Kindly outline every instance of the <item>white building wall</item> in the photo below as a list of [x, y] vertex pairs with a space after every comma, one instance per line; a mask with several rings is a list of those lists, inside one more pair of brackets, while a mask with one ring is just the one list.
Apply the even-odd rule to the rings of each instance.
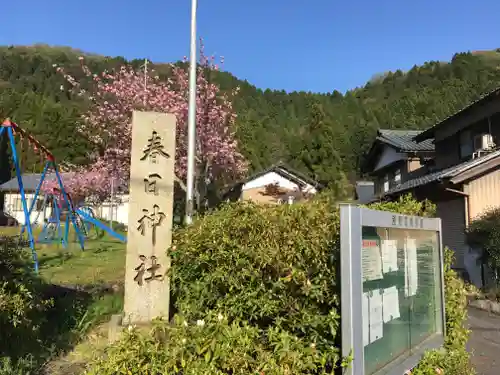
[[[278, 184], [278, 186], [284, 189], [291, 190], [299, 190], [299, 186], [295, 183], [275, 172], [271, 171], [253, 180], [249, 181], [243, 185], [242, 190], [246, 190], [264, 187], [271, 184]], [[302, 191], [314, 194], [318, 191], [311, 185], [304, 182], [306, 186]]]
[[[4, 211], [8, 214], [14, 218], [22, 225], [26, 224], [25, 217], [21, 198], [21, 194], [17, 193], [6, 193], [4, 196]], [[32, 224], [43, 224], [45, 218], [49, 218], [51, 214], [51, 209], [48, 205], [45, 210], [41, 207], [43, 202], [44, 197], [40, 195], [37, 199], [39, 203], [35, 205], [32, 211], [30, 220]], [[34, 193], [26, 193], [25, 195], [27, 203], [27, 207], [29, 211], [29, 209], [33, 201]]]
[[[116, 221], [125, 225], [128, 225], [128, 195], [124, 195], [122, 196], [116, 197], [111, 216], [111, 206], [109, 202], [104, 202], [103, 204], [96, 206], [91, 206], [98, 219], [107, 220], [109, 221], [111, 217]], [[22, 205], [21, 196], [19, 193], [6, 193], [4, 197], [4, 211], [18, 221], [20, 225], [25, 225], [25, 217]], [[50, 206], [47, 206], [45, 210], [43, 210], [42, 203], [44, 199], [43, 194], [38, 197], [39, 202], [38, 206], [39, 210], [37, 210], [35, 206], [30, 216], [30, 220], [32, 224], [38, 224], [43, 225], [45, 219], [49, 219], [52, 212]], [[34, 193], [26, 193], [27, 207], [29, 208], [33, 201]]]
[[115, 197], [115, 201], [113, 205], [108, 201], [104, 202], [98, 206], [92, 206], [94, 212], [97, 217], [105, 221], [109, 221], [111, 218], [115, 221], [128, 226], [129, 197], [128, 195], [121, 195]]
[[380, 169], [397, 161], [405, 159], [406, 155], [402, 153], [398, 153], [394, 148], [387, 146], [386, 146], [383, 151], [374, 169], [374, 171], [376, 171]]

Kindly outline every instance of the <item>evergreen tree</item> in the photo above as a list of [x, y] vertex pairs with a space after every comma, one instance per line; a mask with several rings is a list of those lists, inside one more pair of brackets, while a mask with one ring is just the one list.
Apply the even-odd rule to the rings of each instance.
[[[287, 93], [282, 90], [260, 89], [223, 71], [210, 72], [210, 81], [228, 94], [239, 86], [240, 92], [233, 101], [234, 110], [238, 116], [234, 125], [240, 150], [250, 163], [249, 173], [263, 169], [281, 160], [331, 186], [338, 181], [359, 177], [359, 165], [379, 128], [424, 129], [460, 109], [486, 92], [500, 86], [500, 52], [493, 51], [483, 54], [457, 53], [449, 63], [433, 61], [414, 67], [407, 72], [399, 71], [379, 74], [363, 87], [354, 89], [343, 94], [333, 89], [327, 94], [300, 92]], [[87, 163], [88, 142], [75, 131], [89, 105], [83, 98], [68, 95], [67, 90], [60, 90], [66, 79], [52, 66], [58, 64], [83, 85], [84, 90], [93, 91], [92, 79], [87, 79], [81, 71], [79, 57], [82, 52], [63, 47], [54, 48], [40, 45], [28, 47], [0, 47], [0, 120], [10, 117], [46, 144], [60, 161], [76, 164]], [[92, 71], [112, 70], [126, 63], [125, 58], [91, 55], [84, 57]], [[172, 70], [169, 64], [151, 64], [152, 73], [164, 79], [170, 77]], [[138, 59], [131, 64], [137, 67], [143, 64], [144, 59]], [[30, 155], [27, 165], [35, 161]], [[188, 68], [184, 62], [175, 65]]]

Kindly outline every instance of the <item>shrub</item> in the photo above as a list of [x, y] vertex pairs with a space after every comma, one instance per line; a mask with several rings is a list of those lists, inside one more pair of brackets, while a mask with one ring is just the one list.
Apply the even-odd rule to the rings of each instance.
[[369, 205], [369, 208], [377, 210], [388, 211], [403, 214], [409, 215], [430, 217], [434, 217], [436, 212], [436, 206], [431, 202], [426, 200], [424, 201], [418, 201], [413, 198], [409, 193], [408, 195], [400, 196], [398, 200], [385, 202], [380, 202], [374, 203]]
[[[348, 366], [348, 359], [340, 358], [338, 265], [339, 267], [339, 218], [337, 205], [326, 195], [310, 202], [271, 207], [264, 207], [249, 203], [227, 205], [175, 233], [172, 251], [172, 300], [178, 313], [173, 324], [164, 322], [155, 327], [151, 335], [141, 335], [134, 329], [125, 333], [124, 338], [107, 350], [106, 356], [97, 361], [89, 374], [109, 375], [114, 374], [222, 374], [331, 374], [340, 366]], [[448, 306], [447, 323], [450, 334], [447, 339], [446, 350], [463, 349], [467, 331], [463, 331], [464, 306], [459, 304], [461, 296], [455, 276], [451, 276], [448, 262], [447, 283], [451, 301]], [[432, 215], [434, 208], [429, 202], [419, 203], [407, 196], [394, 203], [378, 203], [371, 208], [390, 210], [413, 215]], [[425, 371], [433, 364], [431, 352], [416, 371]], [[439, 362], [440, 368], [452, 368]]]
[[[179, 315], [188, 325], [178, 324], [164, 328], [169, 339], [164, 342], [154, 337], [140, 339], [133, 334], [127, 334], [126, 338], [108, 352], [107, 359], [98, 363], [92, 373], [105, 375], [117, 373], [115, 368], [126, 368], [137, 374], [261, 374], [308, 374], [333, 373], [340, 360], [338, 334], [340, 324], [337, 273], [339, 249], [339, 212], [327, 197], [312, 202], [268, 207], [247, 203], [229, 204], [175, 233], [172, 257], [172, 299]], [[142, 370], [142, 364], [155, 362], [156, 370]]]
[[30, 358], [22, 358], [14, 362], [10, 357], [0, 357], [0, 375], [29, 375], [33, 373], [32, 371], [35, 366], [33, 362]]
[[[446, 375], [469, 375], [474, 373], [470, 366], [470, 356], [466, 349], [466, 344], [469, 336], [469, 332], [466, 327], [467, 315], [467, 290], [464, 282], [451, 267], [454, 263], [454, 251], [445, 247], [444, 256], [445, 305], [446, 319], [446, 331], [445, 344], [443, 350], [430, 351], [425, 354], [420, 363], [410, 374], [415, 375], [433, 375], [442, 373]], [[411, 196], [407, 195], [394, 202], [384, 202], [372, 204], [370, 208], [412, 215], [435, 216], [436, 208], [430, 201], [417, 202]]]
[[203, 319], [209, 312], [221, 313], [231, 320], [237, 319], [263, 329], [278, 327], [291, 334], [306, 337], [321, 348], [333, 345], [339, 325], [337, 272], [339, 249], [339, 216], [337, 210], [327, 200], [305, 204], [285, 205], [271, 208], [250, 204], [229, 205], [177, 233], [174, 240], [175, 249], [172, 271], [173, 298], [180, 313], [189, 320]]
[[445, 252], [445, 283], [446, 287], [445, 291], [446, 307], [446, 330], [447, 334], [445, 338], [444, 350], [437, 351], [437, 350], [426, 353], [420, 364], [412, 373], [412, 375], [433, 375], [437, 373], [437, 369], [441, 370], [444, 375], [469, 375], [476, 374], [470, 365], [470, 356], [466, 349], [466, 345], [469, 336], [469, 332], [466, 327], [467, 313], [467, 292], [466, 287], [463, 281], [451, 267], [454, 261], [454, 252], [446, 247]]
[[11, 357], [15, 360], [29, 348], [37, 346], [39, 342], [37, 333], [45, 321], [44, 313], [52, 302], [42, 297], [42, 283], [34, 274], [30, 266], [29, 255], [26, 250], [18, 247], [16, 242], [7, 238], [2, 238], [0, 245], [0, 328], [1, 336], [0, 353], [4, 356]]
[[109, 349], [106, 357], [101, 358], [87, 374], [96, 375], [124, 375], [197, 374], [217, 375], [230, 374], [261, 374], [272, 375], [313, 373], [326, 355], [308, 342], [302, 339], [292, 336], [277, 328], [269, 329], [266, 342], [262, 340], [262, 331], [246, 322], [229, 321], [224, 317], [211, 316], [190, 325], [178, 316], [173, 324], [160, 323], [152, 330], [150, 335], [144, 335], [132, 327], [117, 344]]
[[477, 218], [471, 223], [467, 232], [467, 239], [470, 246], [483, 250], [482, 261], [488, 264], [491, 268], [497, 272], [500, 270], [500, 208], [498, 207], [486, 211]]
[[93, 311], [87, 308], [92, 299], [85, 293], [67, 289], [59, 286], [45, 284], [33, 271], [30, 250], [18, 246], [17, 240], [2, 238], [0, 244], [0, 375], [29, 375], [42, 373], [41, 368], [51, 356], [60, 354], [60, 350], [65, 350], [85, 333], [89, 326], [88, 319], [93, 317]]

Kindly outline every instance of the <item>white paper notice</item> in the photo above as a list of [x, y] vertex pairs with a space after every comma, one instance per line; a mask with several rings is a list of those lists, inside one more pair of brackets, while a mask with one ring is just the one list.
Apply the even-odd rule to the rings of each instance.
[[382, 262], [380, 248], [377, 240], [373, 239], [362, 240], [362, 261], [363, 281], [378, 280], [383, 277], [382, 268]]
[[369, 338], [371, 343], [380, 339], [383, 337], [383, 306], [382, 295], [381, 290], [375, 290], [370, 298], [369, 303], [370, 317], [370, 321]]
[[406, 239], [405, 242], [405, 296], [413, 296], [416, 294], [418, 286], [418, 277], [417, 258], [417, 254], [416, 239]]
[[384, 323], [400, 318], [399, 302], [398, 289], [394, 286], [384, 290], [383, 297], [382, 295], [383, 301], [383, 319]]
[[397, 245], [397, 240], [382, 240], [382, 257], [383, 273], [393, 272], [398, 270]]
[[362, 308], [363, 308], [362, 312], [363, 318], [363, 345], [365, 346], [369, 344], [370, 343], [369, 338], [369, 313], [370, 315], [369, 306], [369, 294], [367, 293], [363, 293], [363, 304]]

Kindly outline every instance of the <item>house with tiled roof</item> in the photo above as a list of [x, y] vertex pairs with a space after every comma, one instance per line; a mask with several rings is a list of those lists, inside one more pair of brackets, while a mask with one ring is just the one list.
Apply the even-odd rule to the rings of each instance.
[[500, 132], [500, 88], [485, 95], [428, 129], [413, 136], [412, 141], [425, 147], [432, 143], [435, 150], [434, 160], [427, 172], [392, 185], [383, 195], [386, 199], [394, 199], [402, 194], [411, 193], [418, 199], [429, 199], [437, 205], [437, 214], [442, 220], [442, 233], [443, 245], [455, 250], [456, 258], [455, 268], [463, 270], [474, 284], [481, 285], [487, 277], [484, 266], [478, 266], [481, 249], [471, 249], [466, 240], [466, 229], [473, 220], [490, 208], [500, 206]]
[[433, 165], [434, 147], [432, 140], [423, 141], [419, 143], [414, 140], [415, 136], [419, 135], [422, 131], [408, 130], [382, 129], [380, 128], [362, 167], [364, 173], [370, 175], [374, 183], [375, 196], [384, 196], [389, 190], [394, 188], [407, 181], [419, 176], [425, 175]]
[[324, 187], [321, 184], [308, 176], [294, 169], [281, 162], [279, 162], [265, 169], [260, 171], [233, 185], [223, 194], [223, 201], [234, 201], [239, 200], [252, 201], [261, 204], [288, 204], [307, 199], [315, 194]]

